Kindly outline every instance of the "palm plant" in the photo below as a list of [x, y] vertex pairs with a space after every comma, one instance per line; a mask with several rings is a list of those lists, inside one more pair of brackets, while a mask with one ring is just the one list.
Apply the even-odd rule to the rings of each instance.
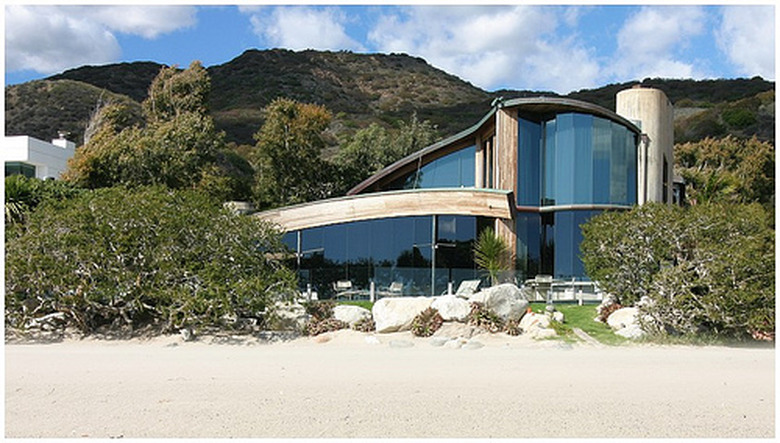
[[511, 260], [511, 256], [508, 245], [504, 239], [498, 236], [492, 228], [486, 228], [480, 234], [474, 247], [474, 259], [477, 266], [486, 271], [490, 277], [492, 286], [498, 283], [499, 272], [510, 269]]

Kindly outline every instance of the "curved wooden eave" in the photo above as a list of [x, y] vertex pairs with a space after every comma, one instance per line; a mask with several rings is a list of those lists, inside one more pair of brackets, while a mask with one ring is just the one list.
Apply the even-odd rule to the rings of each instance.
[[468, 215], [512, 219], [514, 198], [510, 191], [470, 188], [453, 188], [451, 189], [431, 189], [383, 192], [324, 200], [260, 212], [252, 215], [276, 224], [285, 231], [291, 231], [349, 222], [396, 217], [434, 215]]

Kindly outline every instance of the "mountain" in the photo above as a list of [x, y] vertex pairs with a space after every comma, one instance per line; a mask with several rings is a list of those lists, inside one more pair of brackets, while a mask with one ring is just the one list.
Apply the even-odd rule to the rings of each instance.
[[[373, 122], [392, 127], [400, 120], [408, 120], [413, 113], [437, 126], [441, 136], [451, 135], [474, 124], [489, 110], [491, 101], [497, 97], [557, 96], [551, 92], [504, 90], [488, 92], [430, 65], [422, 59], [401, 54], [357, 54], [348, 52], [249, 50], [227, 63], [207, 68], [212, 84], [210, 107], [217, 126], [226, 132], [228, 140], [241, 144], [255, 144], [252, 136], [263, 123], [262, 109], [276, 97], [285, 97], [326, 106], [334, 115], [332, 130], [337, 139]], [[6, 135], [26, 134], [46, 140], [55, 137], [59, 130], [70, 131], [73, 139], [79, 141], [88, 118], [101, 96], [138, 105], [146, 96], [148, 87], [162, 65], [151, 61], [75, 68], [43, 80], [6, 87]], [[664, 91], [676, 107], [676, 134], [680, 141], [696, 140], [704, 137], [731, 134], [744, 137], [754, 136], [774, 142], [774, 83], [758, 78], [749, 79], [696, 81], [655, 79], [608, 85], [597, 89], [576, 91], [566, 96], [614, 109], [615, 92], [639, 84], [656, 87]]]

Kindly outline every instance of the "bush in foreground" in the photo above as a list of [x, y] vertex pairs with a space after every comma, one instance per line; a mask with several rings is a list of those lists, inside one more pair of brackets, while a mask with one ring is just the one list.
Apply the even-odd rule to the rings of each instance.
[[6, 240], [6, 325], [22, 329], [31, 319], [54, 313], [64, 314], [66, 325], [74, 326], [86, 334], [103, 327], [130, 330], [146, 325], [154, 325], [168, 331], [184, 327], [212, 326], [231, 327], [240, 318], [254, 319], [261, 324], [268, 316], [274, 296], [291, 294], [295, 287], [295, 275], [281, 264], [283, 246], [276, 230], [254, 218], [235, 215], [204, 195], [189, 191], [172, 191], [157, 186], [137, 189], [109, 188], [84, 193], [73, 199], [43, 205], [29, 215], [24, 227]]
[[769, 216], [760, 205], [697, 205], [686, 209], [664, 205], [650, 204], [620, 213], [606, 213], [594, 218], [583, 226], [584, 239], [581, 246], [586, 271], [591, 278], [599, 282], [604, 290], [618, 297], [623, 306], [635, 304], [644, 295], [649, 299], [639, 307], [642, 326], [648, 332], [660, 334], [707, 335], [734, 338], [773, 336], [775, 324], [775, 306], [774, 233]]

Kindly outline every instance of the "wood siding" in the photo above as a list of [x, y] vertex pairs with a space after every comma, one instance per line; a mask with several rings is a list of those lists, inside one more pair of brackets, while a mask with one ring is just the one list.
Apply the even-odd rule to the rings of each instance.
[[506, 192], [468, 188], [470, 189], [442, 189], [403, 191], [369, 194], [326, 200], [261, 212], [253, 215], [277, 224], [285, 230], [291, 231], [327, 225], [364, 220], [406, 216], [437, 215], [468, 215], [492, 217], [503, 219], [512, 219], [513, 194]]

